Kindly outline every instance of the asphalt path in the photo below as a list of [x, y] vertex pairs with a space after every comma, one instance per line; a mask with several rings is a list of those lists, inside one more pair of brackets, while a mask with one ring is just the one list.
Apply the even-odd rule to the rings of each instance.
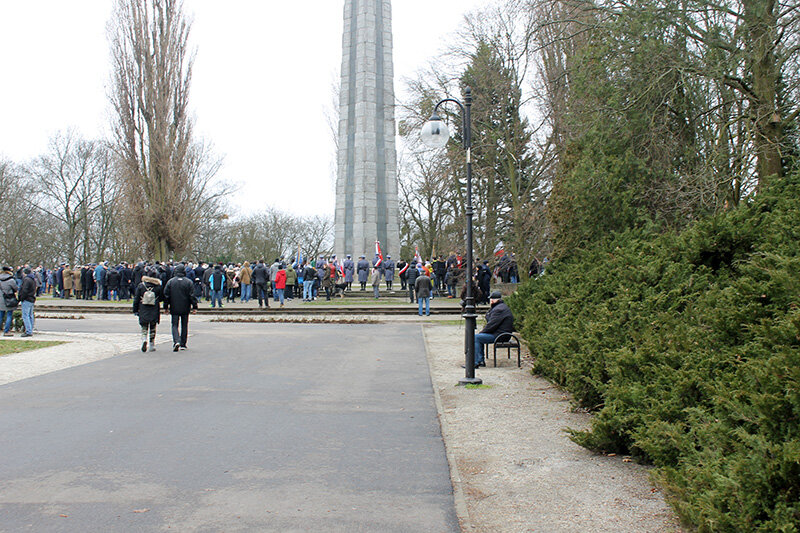
[[[161, 346], [156, 353], [135, 352], [0, 386], [0, 531], [101, 532], [163, 531], [458, 531], [449, 472], [436, 412], [420, 326], [408, 324], [354, 325], [316, 324], [224, 324], [194, 322], [188, 350], [175, 353]], [[99, 326], [91, 321], [51, 321], [47, 321], [47, 330], [90, 331]], [[135, 331], [135, 321], [104, 321], [105, 332], [116, 326]]]

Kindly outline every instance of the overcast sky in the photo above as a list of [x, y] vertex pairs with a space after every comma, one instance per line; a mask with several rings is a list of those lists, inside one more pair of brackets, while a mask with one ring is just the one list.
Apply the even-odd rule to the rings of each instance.
[[[301, 215], [334, 213], [334, 144], [327, 117], [333, 105], [333, 83], [338, 82], [341, 48], [343, 0], [308, 0], [304, 2], [268, 0], [184, 0], [188, 12], [194, 16], [192, 39], [197, 51], [190, 104], [196, 119], [196, 133], [213, 144], [215, 153], [225, 158], [219, 177], [242, 185], [231, 201], [239, 212], [248, 213], [270, 205]], [[112, 0], [0, 0], [0, 131], [0, 156], [20, 164], [46, 151], [48, 140], [55, 132], [73, 127], [85, 138], [106, 138], [109, 127], [108, 102], [109, 59], [106, 26], [111, 12]], [[485, 0], [394, 0], [393, 7], [395, 90], [402, 91], [402, 78], [410, 76], [445, 47], [447, 37], [459, 27], [465, 13], [489, 2]]]

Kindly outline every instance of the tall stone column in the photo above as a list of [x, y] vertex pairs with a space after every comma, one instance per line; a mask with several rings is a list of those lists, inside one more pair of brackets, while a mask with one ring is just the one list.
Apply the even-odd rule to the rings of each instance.
[[395, 134], [391, 8], [391, 0], [346, 0], [344, 8], [343, 54], [342, 58], [338, 140], [335, 224], [335, 252], [339, 258], [351, 253], [356, 258], [363, 254], [369, 259], [373, 258], [375, 241], [380, 241], [384, 254], [399, 253], [399, 239], [397, 165]]

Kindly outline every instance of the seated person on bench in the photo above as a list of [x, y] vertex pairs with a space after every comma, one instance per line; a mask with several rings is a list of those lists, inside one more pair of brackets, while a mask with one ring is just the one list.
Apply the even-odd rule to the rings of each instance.
[[490, 296], [490, 302], [491, 308], [486, 314], [486, 325], [481, 331], [475, 335], [475, 367], [485, 366], [484, 353], [484, 345], [494, 343], [498, 336], [505, 333], [513, 333], [514, 329], [514, 318], [512, 312], [506, 303], [502, 299], [502, 294], [498, 291], [493, 291]]

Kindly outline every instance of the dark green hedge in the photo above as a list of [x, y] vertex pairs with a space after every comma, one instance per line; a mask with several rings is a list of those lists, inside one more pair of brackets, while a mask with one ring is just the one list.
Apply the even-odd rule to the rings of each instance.
[[800, 173], [774, 184], [750, 204], [696, 224], [678, 235], [643, 228], [612, 236], [606, 242], [550, 264], [547, 274], [524, 285], [509, 301], [535, 357], [535, 371], [570, 390], [580, 405], [597, 411], [589, 432], [573, 432], [574, 441], [598, 451], [632, 454], [656, 466], [655, 478], [667, 491], [678, 514], [698, 531], [798, 531], [800, 522], [800, 200]]

